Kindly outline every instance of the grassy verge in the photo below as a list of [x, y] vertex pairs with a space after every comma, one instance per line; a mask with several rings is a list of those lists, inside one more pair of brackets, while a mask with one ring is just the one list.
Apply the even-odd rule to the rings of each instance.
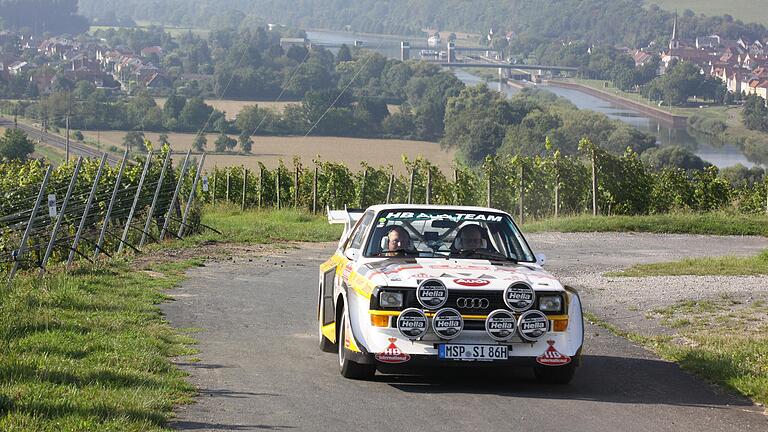
[[577, 216], [531, 222], [523, 225], [523, 231], [528, 232], [638, 232], [686, 234], [733, 235], [752, 235], [768, 237], [768, 216], [760, 215], [735, 215], [724, 213], [707, 213], [705, 214], [678, 214], [639, 216]]
[[765, 299], [737, 299], [723, 297], [718, 299], [697, 301], [684, 301], [663, 309], [654, 311], [649, 318], [659, 317], [663, 325], [676, 330], [677, 334], [673, 337], [667, 336], [648, 337], [624, 331], [590, 314], [584, 314], [587, 319], [619, 336], [627, 338], [655, 352], [663, 358], [677, 363], [683, 368], [707, 380], [739, 393], [763, 405], [768, 404], [768, 318]]
[[184, 241], [193, 243], [216, 240], [222, 240], [235, 243], [254, 243], [263, 244], [290, 241], [321, 242], [330, 241], [338, 241], [342, 230], [342, 225], [329, 225], [325, 214], [313, 215], [304, 211], [291, 209], [277, 210], [248, 210], [243, 212], [236, 206], [210, 206], [204, 210], [203, 223], [221, 231], [223, 236], [206, 229], [203, 234]]
[[607, 273], [606, 276], [635, 277], [692, 275], [701, 276], [713, 275], [734, 276], [768, 275], [768, 250], [754, 257], [739, 257], [731, 256], [721, 257], [691, 258], [673, 262], [636, 265], [620, 272]]
[[188, 346], [193, 340], [170, 327], [163, 319], [158, 306], [167, 297], [161, 292], [180, 282], [185, 268], [197, 264], [193, 261], [156, 266], [149, 272], [134, 270], [124, 261], [115, 261], [90, 269], [81, 269], [68, 273], [54, 271], [42, 280], [29, 276], [21, 276], [15, 280], [12, 288], [3, 287], [0, 306], [0, 430], [39, 431], [84, 430], [163, 430], [175, 404], [188, 402], [195, 391], [185, 380], [185, 374], [170, 363], [167, 357], [194, 353]]

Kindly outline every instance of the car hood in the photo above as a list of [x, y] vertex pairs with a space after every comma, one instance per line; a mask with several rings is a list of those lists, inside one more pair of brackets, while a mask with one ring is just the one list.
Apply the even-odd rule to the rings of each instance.
[[563, 290], [562, 286], [556, 278], [536, 265], [513, 264], [494, 264], [487, 260], [451, 259], [419, 258], [412, 260], [387, 260], [371, 262], [362, 265], [359, 272], [370, 279], [376, 286], [417, 287], [424, 279], [440, 279], [448, 289], [463, 289], [502, 290], [515, 282], [525, 282], [531, 285], [534, 289], [543, 290]]

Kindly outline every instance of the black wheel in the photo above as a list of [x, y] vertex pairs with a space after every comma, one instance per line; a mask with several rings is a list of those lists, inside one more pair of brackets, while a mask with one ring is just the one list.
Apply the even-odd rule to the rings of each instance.
[[571, 363], [563, 366], [534, 366], [534, 372], [536, 379], [540, 382], [548, 384], [564, 385], [569, 384], [575, 375], [576, 365], [576, 358]]
[[372, 378], [375, 374], [376, 369], [375, 365], [360, 364], [346, 358], [346, 350], [344, 346], [346, 328], [345, 330], [346, 319], [343, 309], [341, 313], [341, 318], [338, 323], [338, 334], [339, 336], [337, 341], [340, 372], [345, 378], [360, 380], [367, 380]]

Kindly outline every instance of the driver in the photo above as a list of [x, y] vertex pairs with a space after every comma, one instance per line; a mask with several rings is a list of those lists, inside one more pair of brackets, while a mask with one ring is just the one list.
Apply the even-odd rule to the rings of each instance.
[[410, 249], [411, 241], [410, 236], [406, 230], [401, 226], [396, 226], [387, 233], [387, 240], [386, 256], [396, 256], [397, 254]]
[[482, 229], [479, 225], [474, 224], [465, 226], [458, 231], [456, 238], [459, 240], [455, 242], [456, 248], [460, 251], [484, 249]]

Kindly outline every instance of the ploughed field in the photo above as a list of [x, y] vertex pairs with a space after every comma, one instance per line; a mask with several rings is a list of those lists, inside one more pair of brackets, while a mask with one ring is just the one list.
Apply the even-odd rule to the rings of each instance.
[[[251, 155], [229, 154], [209, 154], [206, 158], [206, 166], [210, 168], [215, 165], [220, 167], [244, 165], [247, 169], [258, 169], [258, 163], [262, 162], [269, 168], [275, 168], [281, 159], [287, 166], [292, 166], [293, 156], [299, 156], [304, 164], [309, 164], [318, 157], [323, 161], [342, 162], [354, 171], [358, 169], [362, 160], [374, 166], [392, 164], [398, 173], [405, 173], [405, 167], [402, 162], [402, 154], [411, 159], [421, 156], [438, 166], [446, 173], [450, 172], [455, 152], [442, 150], [438, 143], [408, 140], [329, 137], [267, 136], [253, 136], [254, 143]], [[191, 148], [195, 135], [191, 133], [168, 133], [169, 139], [173, 151], [184, 152]], [[103, 145], [121, 147], [126, 131], [108, 131], [100, 133], [100, 140]], [[208, 134], [206, 151], [213, 152], [216, 134]], [[159, 133], [148, 132], [144, 136], [155, 144], [159, 141]], [[97, 141], [97, 132], [90, 131], [83, 133], [89, 141]], [[237, 139], [236, 135], [230, 137]]]
[[[227, 120], [232, 120], [236, 119], [238, 113], [247, 106], [257, 105], [261, 108], [270, 109], [277, 112], [282, 112], [287, 105], [301, 103], [294, 101], [260, 101], [238, 100], [226, 100], [206, 99], [205, 103], [220, 111], [225, 112]], [[158, 106], [162, 108], [168, 98], [159, 97], [154, 99]], [[399, 112], [399, 105], [390, 105], [388, 107], [390, 113]]]

